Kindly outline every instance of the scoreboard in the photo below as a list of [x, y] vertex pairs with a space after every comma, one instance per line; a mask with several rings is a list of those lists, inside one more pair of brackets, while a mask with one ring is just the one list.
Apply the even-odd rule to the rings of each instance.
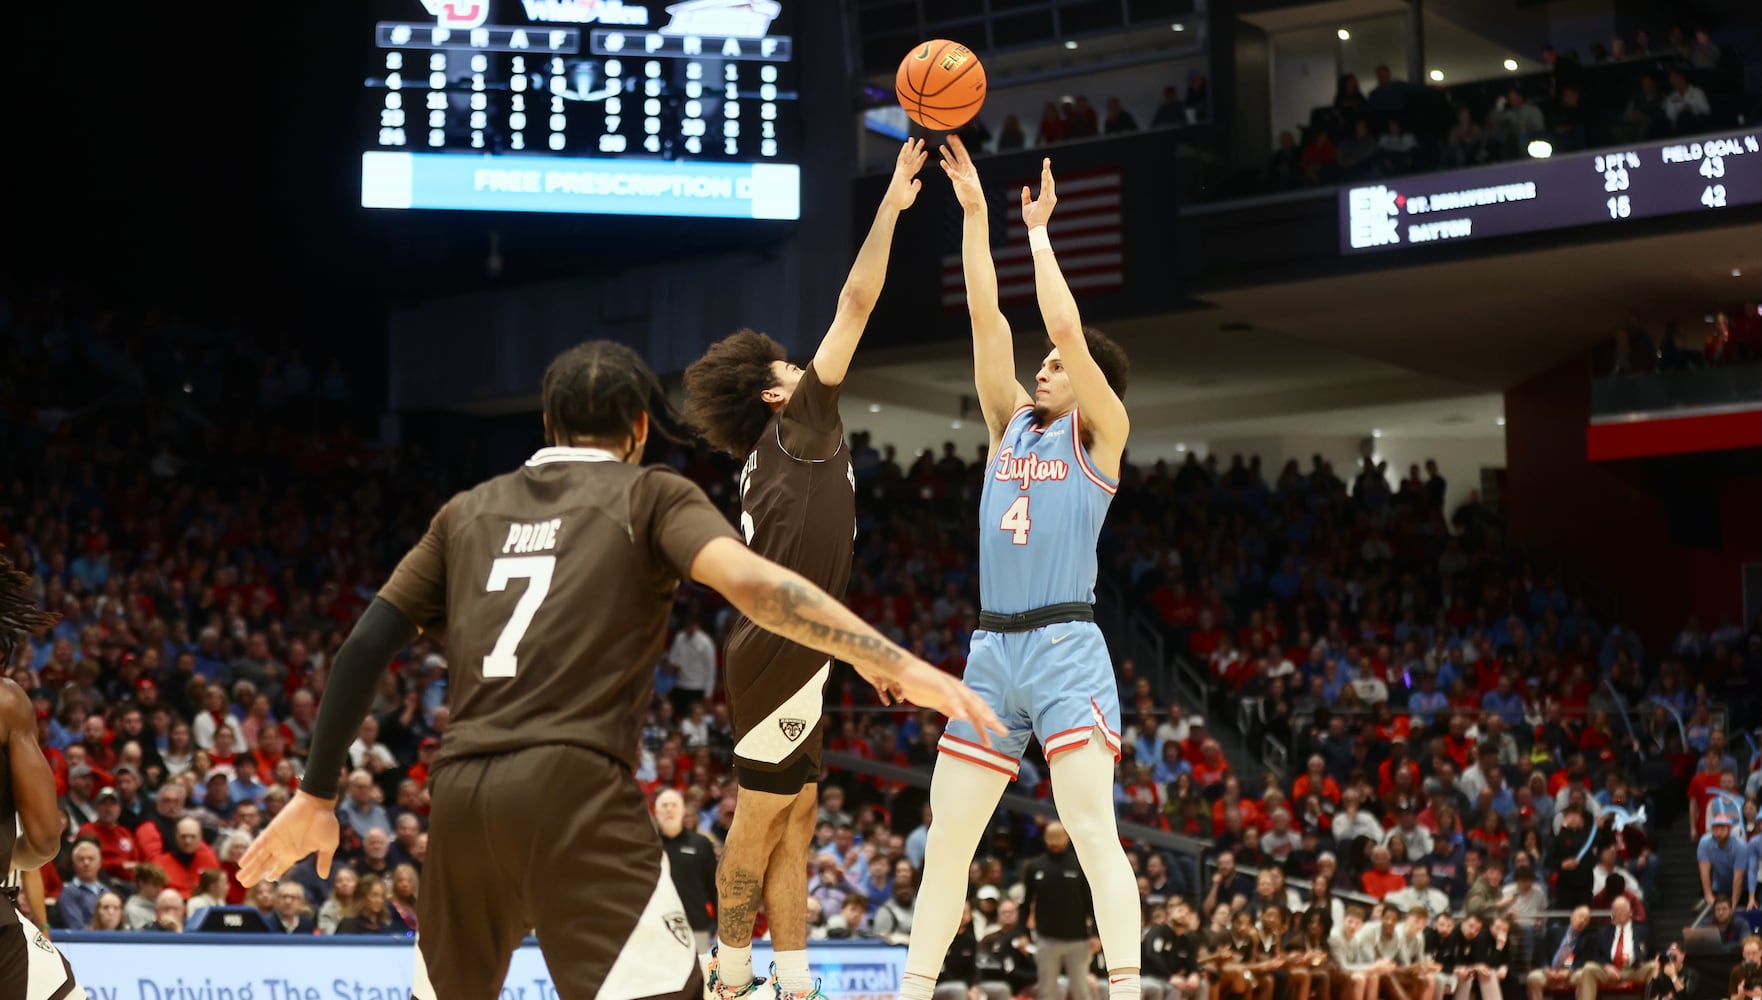
[[793, 220], [799, 218], [800, 125], [790, 12], [780, 0], [683, 0], [671, 4], [589, 0], [374, 0], [374, 63], [365, 84], [370, 96], [362, 162], [362, 206], [385, 209], [434, 209]]
[[1340, 188], [1340, 249], [1343, 254], [1369, 253], [1596, 224], [1617, 225], [1631, 219], [1697, 213], [1718, 217], [1735, 208], [1762, 203], [1762, 130], [1753, 128], [1465, 170], [1387, 179], [1374, 184]]

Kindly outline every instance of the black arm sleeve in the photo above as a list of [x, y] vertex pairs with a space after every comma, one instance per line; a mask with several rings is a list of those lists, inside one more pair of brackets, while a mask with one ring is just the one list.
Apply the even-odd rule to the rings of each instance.
[[311, 740], [307, 767], [299, 788], [319, 798], [336, 798], [338, 791], [338, 780], [348, 749], [370, 709], [381, 677], [395, 655], [417, 638], [418, 625], [389, 602], [377, 597], [363, 614], [338, 652], [328, 676]]

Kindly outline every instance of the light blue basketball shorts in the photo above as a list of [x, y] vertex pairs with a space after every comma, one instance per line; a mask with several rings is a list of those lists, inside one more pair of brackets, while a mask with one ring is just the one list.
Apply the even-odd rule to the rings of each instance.
[[1111, 660], [1103, 634], [1093, 622], [1063, 622], [1024, 632], [975, 631], [964, 676], [965, 683], [981, 696], [1010, 732], [1003, 738], [991, 733], [992, 747], [986, 748], [980, 741], [974, 725], [951, 719], [939, 743], [941, 752], [1015, 777], [1031, 735], [1038, 738], [1049, 761], [1059, 753], [1085, 746], [1098, 728], [1117, 762], [1120, 757], [1121, 714]]

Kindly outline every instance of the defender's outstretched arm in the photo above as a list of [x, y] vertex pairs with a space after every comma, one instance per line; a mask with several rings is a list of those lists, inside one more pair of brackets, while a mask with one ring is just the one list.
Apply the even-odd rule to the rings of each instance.
[[915, 177], [929, 156], [922, 139], [908, 141], [902, 146], [890, 184], [840, 294], [834, 319], [811, 362], [821, 382], [829, 386], [841, 385], [846, 376], [851, 360], [884, 285], [892, 241], [899, 214], [913, 204], [923, 182]]
[[1023, 405], [1032, 405], [1032, 399], [1016, 378], [1011, 327], [1000, 309], [995, 266], [991, 256], [988, 208], [976, 169], [960, 137], [951, 135], [941, 151], [943, 169], [950, 179], [964, 213], [962, 251], [968, 306], [973, 331], [976, 388], [990, 436], [990, 450], [994, 452], [1012, 415]]
[[919, 706], [939, 711], [949, 718], [970, 722], [978, 731], [981, 741], [989, 747], [989, 733], [1008, 734], [986, 702], [963, 683], [905, 652], [799, 574], [764, 559], [733, 538], [717, 538], [703, 547], [690, 568], [691, 579], [719, 592], [760, 628], [850, 663], [865, 677], [876, 683], [886, 681], [897, 694]]
[[1102, 473], [1116, 476], [1130, 429], [1127, 411], [1088, 349], [1077, 303], [1061, 271], [1045, 230], [1057, 201], [1049, 158], [1043, 160], [1040, 198], [1033, 199], [1027, 186], [1021, 190], [1023, 214], [1033, 252], [1038, 302], [1050, 338], [1069, 377], [1082, 417], [1094, 437], [1089, 456]]

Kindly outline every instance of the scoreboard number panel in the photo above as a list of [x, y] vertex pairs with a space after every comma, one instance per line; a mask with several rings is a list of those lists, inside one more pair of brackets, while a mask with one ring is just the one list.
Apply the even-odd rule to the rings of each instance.
[[374, 63], [366, 80], [372, 117], [364, 144], [362, 202], [364, 207], [780, 219], [799, 219], [800, 121], [790, 13], [781, 0], [684, 0], [668, 4], [592, 0], [375, 0]]
[[1715, 213], [1736, 206], [1762, 204], [1762, 130], [1750, 129], [1434, 174], [1389, 178], [1373, 184], [1340, 188], [1340, 247], [1342, 254], [1357, 254], [1596, 224], [1618, 224], [1630, 219], [1694, 213]]

